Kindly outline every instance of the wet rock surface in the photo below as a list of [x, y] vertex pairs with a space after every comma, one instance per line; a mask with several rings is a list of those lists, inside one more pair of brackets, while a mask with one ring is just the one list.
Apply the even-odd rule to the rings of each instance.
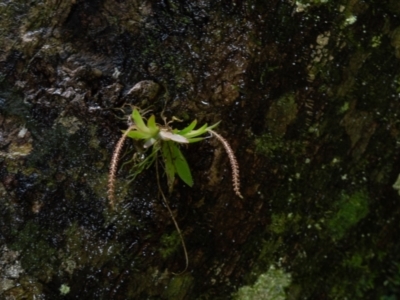
[[[329, 1], [196, 1], [35, 1], [28, 3], [23, 0], [0, 3], [0, 219], [0, 298], [69, 299], [93, 298], [124, 299], [257, 299], [261, 296], [296, 299], [363, 297], [391, 299], [398, 295], [400, 262], [398, 238], [400, 209], [397, 191], [393, 188], [400, 172], [398, 150], [399, 130], [398, 5], [393, 0], [385, 4], [348, 1], [340, 4]], [[152, 111], [162, 124], [162, 116], [182, 120], [182, 127], [194, 119], [209, 124], [222, 121], [216, 130], [228, 140], [236, 154], [240, 167], [244, 200], [236, 197], [232, 189], [228, 159], [221, 145], [211, 138], [183, 149], [192, 171], [195, 183], [192, 189], [177, 181], [168, 200], [185, 238], [190, 262], [188, 272], [176, 276], [184, 267], [184, 256], [170, 216], [159, 198], [155, 170], [148, 169], [132, 183], [128, 183], [129, 164], [121, 164], [117, 183], [118, 211], [110, 211], [107, 198], [107, 176], [113, 148], [127, 125], [127, 115], [133, 105]], [[129, 161], [138, 145], [127, 141], [122, 161]]]

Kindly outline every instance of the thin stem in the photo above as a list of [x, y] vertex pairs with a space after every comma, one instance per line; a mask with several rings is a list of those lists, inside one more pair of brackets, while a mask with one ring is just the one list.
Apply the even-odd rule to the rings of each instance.
[[189, 264], [189, 260], [187, 251], [183, 236], [181, 231], [171, 209], [163, 192], [160, 184], [158, 168], [158, 163], [156, 160], [156, 175], [157, 179], [158, 189], [161, 194], [163, 201], [163, 202], [167, 208], [180, 238], [185, 257], [185, 266], [184, 270], [178, 273], [172, 273], [175, 275], [179, 275], [184, 273], [188, 268]]
[[221, 142], [225, 149], [228, 155], [230, 163], [232, 170], [232, 177], [233, 187], [235, 194], [239, 197], [243, 199], [243, 197], [240, 192], [240, 181], [239, 170], [239, 166], [233, 151], [226, 139], [214, 131], [210, 129], [208, 131], [213, 135]]

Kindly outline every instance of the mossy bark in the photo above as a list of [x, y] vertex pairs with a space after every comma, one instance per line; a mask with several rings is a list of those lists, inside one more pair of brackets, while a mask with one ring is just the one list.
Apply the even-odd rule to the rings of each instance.
[[[272, 290], [270, 284], [283, 289], [292, 299], [390, 297], [397, 294], [400, 286], [399, 196], [393, 187], [400, 172], [399, 150], [400, 78], [399, 70], [400, 28], [398, 1], [308, 1], [162, 1], [60, 0], [17, 1], [0, 3], [0, 233], [1, 297], [90, 298], [113, 299], [251, 299]], [[230, 143], [236, 154], [241, 172], [243, 200], [234, 195], [228, 159], [218, 142], [211, 139], [183, 150], [193, 173], [193, 189], [177, 181], [169, 200], [186, 241], [190, 261], [189, 270], [180, 276], [175, 274], [184, 268], [185, 262], [173, 224], [158, 195], [155, 170], [148, 170], [128, 185], [129, 163], [120, 169], [115, 189], [121, 208], [113, 213], [107, 205], [106, 182], [113, 149], [126, 126], [126, 115], [131, 105], [152, 109], [162, 123], [161, 115], [212, 124], [221, 120], [218, 130]], [[136, 146], [127, 142], [122, 159], [128, 162]], [[132, 89], [141, 80], [140, 88]]]

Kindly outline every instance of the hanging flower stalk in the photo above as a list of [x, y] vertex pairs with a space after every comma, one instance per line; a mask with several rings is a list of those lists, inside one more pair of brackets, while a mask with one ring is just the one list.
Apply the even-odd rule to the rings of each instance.
[[228, 155], [232, 171], [232, 177], [233, 187], [235, 194], [239, 197], [243, 199], [243, 197], [241, 194], [240, 189], [240, 185], [239, 166], [237, 160], [232, 149], [226, 139], [211, 129], [207, 130], [213, 135], [221, 142], [225, 149]]

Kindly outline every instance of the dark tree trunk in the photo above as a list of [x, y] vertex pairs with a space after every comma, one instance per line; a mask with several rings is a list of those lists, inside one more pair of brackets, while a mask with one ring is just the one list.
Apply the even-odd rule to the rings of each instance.
[[[0, 6], [0, 256], [0, 295], [6, 299], [133, 299], [323, 299], [361, 298], [380, 299], [400, 296], [400, 250], [398, 238], [400, 216], [399, 191], [400, 74], [400, 7], [396, 1], [341, 1], [269, 1], [144, 1], [84, 0], [11, 1], [3, 0]], [[239, 161], [243, 199], [238, 198], [233, 191], [228, 157], [219, 143], [211, 139], [182, 148], [193, 173], [194, 186], [190, 188], [178, 180], [168, 200], [183, 234], [189, 257], [189, 269], [181, 275], [185, 261], [179, 238], [167, 209], [159, 197], [155, 169], [147, 169], [131, 183], [128, 179], [131, 158], [136, 148], [132, 141], [126, 142], [116, 184], [117, 210], [110, 211], [107, 196], [107, 176], [113, 149], [126, 125], [131, 106], [152, 110], [160, 124], [163, 116], [184, 120], [173, 125], [180, 128], [197, 118], [199, 124], [221, 122], [216, 130], [229, 141]], [[167, 189], [164, 175], [160, 173], [163, 189]]]

